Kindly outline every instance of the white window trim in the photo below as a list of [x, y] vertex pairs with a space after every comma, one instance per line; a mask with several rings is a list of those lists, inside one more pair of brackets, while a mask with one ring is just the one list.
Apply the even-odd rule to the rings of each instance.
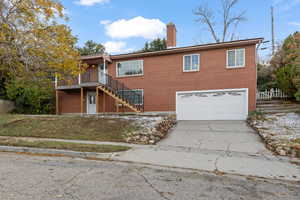
[[[240, 68], [244, 68], [246, 63], [246, 49], [244, 48], [240, 48], [236, 49], [230, 49], [226, 51], [226, 68], [231, 69]], [[237, 63], [237, 55], [236, 57], [237, 53], [236, 54], [237, 50], [244, 50], [244, 56], [243, 54], [244, 58], [244, 62], [243, 65], [241, 65], [229, 66], [229, 61], [228, 54], [229, 56], [229, 51], [234, 51], [235, 53], [235, 63]]]
[[[183, 72], [196, 72], [200, 70], [200, 63], [201, 61], [200, 54], [186, 54], [188, 55], [184, 55], [183, 58]], [[193, 69], [187, 70], [185, 68], [185, 57], [187, 56], [191, 56], [191, 59], [193, 55], [197, 55], [199, 59], [198, 69], [197, 67], [197, 69]], [[191, 65], [192, 63], [192, 58], [191, 60]]]
[[[127, 61], [123, 61], [117, 62], [115, 68], [116, 66], [116, 76], [117, 78], [128, 77], [143, 76], [144, 74], [144, 60], [125, 60]], [[124, 62], [128, 62], [131, 61], [141, 61], [142, 63], [142, 65], [143, 69], [141, 74], [128, 75], [124, 75], [120, 76], [118, 73], [118, 64]]]
[[140, 104], [134, 104], [137, 105], [143, 105], [144, 103], [144, 89], [133, 89], [129, 90], [117, 90], [120, 91], [141, 91], [142, 93], [142, 103]]

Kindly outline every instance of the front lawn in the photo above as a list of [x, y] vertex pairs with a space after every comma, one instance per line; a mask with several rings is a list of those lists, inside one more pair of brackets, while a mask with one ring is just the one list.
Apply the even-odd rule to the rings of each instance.
[[59, 149], [76, 151], [83, 152], [89, 152], [108, 153], [126, 151], [130, 149], [130, 147], [115, 145], [105, 145], [87, 144], [71, 143], [67, 142], [49, 141], [33, 141], [20, 139], [9, 138], [0, 140], [0, 145], [5, 146], [29, 147], [38, 148]]
[[125, 135], [129, 132], [135, 131], [141, 128], [133, 122], [135, 121], [130, 119], [114, 118], [81, 117], [79, 116], [35, 116], [13, 115], [0, 115], [0, 136], [30, 137], [43, 138], [54, 138], [63, 139], [84, 140], [105, 141], [116, 142], [125, 142]]

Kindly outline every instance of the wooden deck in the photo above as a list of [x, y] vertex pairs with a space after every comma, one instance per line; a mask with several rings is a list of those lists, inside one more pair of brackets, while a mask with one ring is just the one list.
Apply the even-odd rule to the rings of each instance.
[[56, 90], [67, 90], [74, 89], [78, 89], [86, 87], [97, 87], [102, 85], [101, 83], [97, 82], [92, 82], [90, 83], [83, 83], [75, 85], [64, 85], [58, 86], [57, 85]]

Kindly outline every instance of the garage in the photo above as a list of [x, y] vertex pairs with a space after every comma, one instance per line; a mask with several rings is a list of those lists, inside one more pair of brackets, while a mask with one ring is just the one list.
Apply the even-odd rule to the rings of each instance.
[[176, 108], [177, 120], [245, 120], [248, 115], [248, 89], [230, 89], [218, 90], [184, 91], [180, 91], [176, 92]]

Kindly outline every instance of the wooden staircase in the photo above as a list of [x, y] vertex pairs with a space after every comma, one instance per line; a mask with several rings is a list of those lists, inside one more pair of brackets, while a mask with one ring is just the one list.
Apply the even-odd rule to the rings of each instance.
[[[105, 76], [105, 81], [102, 81], [101, 86], [100, 84], [97, 88], [113, 98], [119, 103], [129, 108], [133, 111], [139, 113], [143, 112], [144, 110], [144, 106], [143, 104], [139, 105], [141, 104], [136, 105], [134, 101], [135, 101], [136, 98], [143, 98], [140, 94], [131, 89], [130, 89], [122, 83], [117, 80], [113, 79], [110, 75], [106, 74], [101, 77]], [[131, 94], [129, 96], [125, 96], [121, 91], [130, 91]]]
[[134, 105], [130, 103], [126, 99], [121, 97], [117, 94], [103, 85], [99, 86], [98, 85], [98, 89], [99, 89], [108, 95], [115, 99], [121, 104], [129, 108], [135, 112], [139, 113], [142, 112], [141, 110]]

